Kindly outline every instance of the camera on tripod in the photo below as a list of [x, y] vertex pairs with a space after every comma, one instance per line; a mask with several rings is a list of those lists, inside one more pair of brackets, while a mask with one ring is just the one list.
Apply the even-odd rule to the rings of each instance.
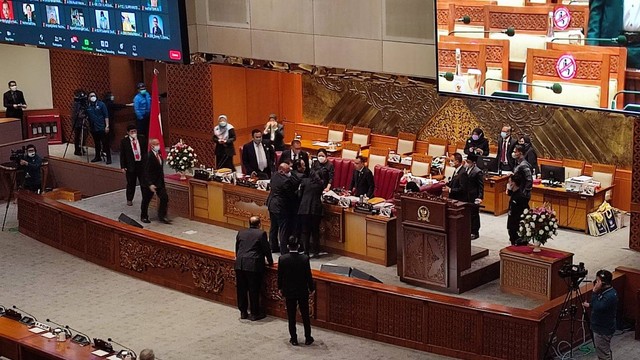
[[26, 147], [24, 146], [20, 149], [15, 150], [13, 149], [11, 150], [10, 159], [10, 161], [15, 163], [20, 166], [20, 161], [25, 159], [26, 157]]
[[579, 280], [586, 277], [589, 271], [585, 267], [583, 262], [580, 262], [578, 265], [566, 263], [558, 270], [559, 277], [566, 279], [570, 279], [574, 282], [578, 282]]

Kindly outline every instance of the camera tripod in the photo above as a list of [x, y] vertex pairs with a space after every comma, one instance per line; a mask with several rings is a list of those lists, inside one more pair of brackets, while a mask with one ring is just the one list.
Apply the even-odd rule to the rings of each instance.
[[89, 129], [84, 119], [81, 128], [77, 128], [75, 122], [73, 125], [70, 140], [67, 142], [63, 156], [64, 159], [67, 153], [70, 142], [71, 141], [74, 141], [74, 147], [75, 145], [75, 140], [76, 132], [80, 129], [80, 140], [79, 144], [81, 151], [86, 154], [86, 160], [88, 164], [90, 161], [88, 148], [85, 144], [85, 132]]
[[[9, 173], [9, 177], [10, 179], [8, 183], [9, 193], [7, 199], [2, 227], [3, 232], [5, 227], [9, 207], [13, 198], [14, 191], [17, 175], [17, 165], [12, 162], [0, 164], [0, 168], [5, 171]], [[2, 181], [6, 181], [4, 175]]]
[[[571, 277], [566, 279], [569, 290], [560, 309], [554, 328], [548, 339], [544, 354], [544, 359], [553, 359], [553, 356], [550, 356], [549, 351], [553, 345], [553, 341], [556, 337], [559, 326], [562, 321], [569, 321], [570, 331], [570, 338], [568, 342], [570, 350], [569, 349], [570, 357], [566, 359], [574, 359], [573, 354], [574, 345], [575, 326], [576, 322], [581, 322], [585, 329], [591, 333], [591, 342], [593, 342], [593, 335], [591, 332], [589, 314], [587, 310], [582, 305], [585, 301], [584, 294], [581, 292], [579, 284], [584, 280], [584, 277], [580, 278], [575, 278]], [[583, 320], [579, 319], [578, 314], [579, 309], [582, 309]]]

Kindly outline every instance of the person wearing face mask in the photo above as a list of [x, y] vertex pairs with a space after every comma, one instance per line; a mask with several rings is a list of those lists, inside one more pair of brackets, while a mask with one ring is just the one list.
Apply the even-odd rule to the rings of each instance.
[[[23, 92], [17, 89], [17, 85], [16, 81], [8, 81], [9, 91], [5, 92], [3, 96], [3, 103], [6, 110], [5, 116], [8, 118], [17, 118], [23, 121], [23, 110], [27, 108], [26, 100], [25, 100]], [[23, 138], [26, 138], [24, 132], [23, 128]]]
[[374, 181], [373, 174], [365, 165], [366, 159], [362, 156], [358, 156], [354, 161], [354, 170], [350, 187], [352, 195], [357, 197], [361, 196], [365, 196], [368, 198], [372, 198], [374, 193], [375, 186]]
[[245, 174], [256, 176], [261, 179], [269, 179], [271, 176], [275, 167], [275, 152], [272, 146], [265, 144], [262, 140], [263, 136], [262, 131], [258, 129], [254, 129], [252, 132], [252, 140], [242, 146], [242, 164]]
[[511, 245], [527, 245], [527, 242], [522, 240], [519, 236], [518, 232], [520, 225], [520, 221], [525, 209], [529, 209], [529, 199], [525, 194], [524, 190], [525, 180], [521, 173], [515, 173], [510, 176], [507, 186], [507, 193], [510, 197], [507, 223], [507, 227], [509, 235], [509, 238]]
[[300, 203], [298, 209], [298, 223], [301, 224], [301, 237], [304, 253], [312, 258], [319, 257], [319, 244], [320, 227], [323, 211], [323, 207], [321, 198], [324, 188], [323, 181], [318, 172], [312, 170], [308, 177], [303, 178], [300, 185], [299, 192]]
[[460, 176], [464, 169], [462, 155], [459, 153], [453, 153], [453, 159], [449, 165], [455, 168], [454, 172], [449, 180], [446, 185], [447, 186], [449, 195], [447, 196], [451, 199], [461, 201], [466, 201], [466, 197], [462, 190], [460, 182]]
[[88, 97], [89, 101], [87, 109], [87, 113], [90, 125], [91, 133], [94, 140], [96, 154], [94, 158], [91, 162], [98, 162], [102, 161], [101, 155], [103, 151], [106, 156], [106, 164], [111, 164], [111, 154], [109, 141], [107, 136], [110, 130], [109, 121], [109, 114], [106, 106], [102, 101], [98, 100], [97, 96], [95, 92], [90, 92]]
[[263, 132], [263, 141], [267, 144], [273, 145], [275, 151], [285, 151], [284, 138], [284, 125], [279, 123], [278, 123], [276, 114], [271, 114]]
[[489, 142], [484, 136], [483, 129], [477, 128], [473, 130], [471, 137], [467, 139], [464, 150], [464, 152], [467, 156], [468, 154], [473, 153], [479, 156], [488, 156], [489, 152]]
[[42, 159], [37, 155], [35, 146], [29, 143], [26, 147], [26, 156], [20, 160], [20, 167], [24, 172], [24, 179], [23, 188], [31, 192], [40, 193], [42, 187], [41, 180], [41, 171]]
[[[484, 178], [482, 171], [475, 165], [478, 157], [474, 153], [467, 156], [464, 169], [460, 175], [460, 185], [462, 194], [462, 201], [477, 205], [481, 204], [483, 200]], [[471, 206], [471, 239], [473, 240], [479, 237], [480, 222], [479, 211], [479, 206]]]
[[137, 86], [138, 93], [135, 95], [133, 104], [134, 110], [136, 117], [136, 122], [138, 133], [143, 135], [148, 136], [148, 130], [150, 117], [151, 105], [151, 96], [147, 91], [145, 83], [139, 83]]
[[132, 124], [127, 127], [127, 135], [122, 140], [120, 146], [120, 166], [126, 177], [127, 186], [126, 187], [126, 198], [128, 206], [132, 206], [135, 193], [136, 185], [139, 181], [141, 192], [144, 196], [143, 184], [144, 184], [142, 177], [147, 154], [146, 150], [146, 140], [143, 135], [138, 135], [136, 126]]
[[236, 134], [233, 125], [228, 123], [228, 119], [226, 115], [220, 115], [218, 118], [218, 124], [214, 129], [214, 133], [212, 139], [215, 144], [216, 167], [217, 169], [226, 168], [230, 169], [235, 173], [235, 168], [233, 163], [233, 159], [235, 152], [234, 143], [236, 139]]
[[141, 221], [144, 223], [150, 223], [148, 215], [148, 206], [154, 194], [158, 196], [159, 201], [158, 210], [158, 220], [163, 223], [168, 224], [172, 223], [167, 219], [168, 197], [165, 185], [163, 168], [164, 160], [160, 151], [160, 144], [158, 139], [150, 139], [149, 144], [151, 149], [148, 153], [143, 172], [143, 186], [141, 186], [143, 193], [143, 197], [141, 207]]
[[[300, 184], [301, 179], [293, 173], [288, 163], [283, 163], [278, 166], [278, 170], [271, 176], [270, 184], [271, 188], [267, 201], [267, 205], [270, 216], [271, 227], [269, 237], [272, 253], [277, 247], [282, 255], [287, 253], [287, 240], [292, 234], [295, 228], [295, 217], [298, 211], [297, 202], [298, 201], [296, 192]], [[258, 129], [260, 135], [263, 133]]]
[[513, 149], [517, 143], [517, 141], [511, 137], [511, 126], [506, 125], [503, 126], [501, 131], [500, 136], [497, 140], [498, 142], [498, 153], [499, 169], [503, 171], [513, 171], [515, 165], [515, 161], [511, 156]]
[[590, 322], [596, 354], [599, 360], [609, 360], [613, 359], [610, 343], [616, 329], [616, 322], [618, 302], [618, 295], [616, 289], [612, 287], [613, 275], [610, 271], [604, 270], [599, 270], [596, 274], [596, 278], [593, 283], [594, 285], [591, 297], [591, 302], [583, 302], [582, 304], [585, 312], [590, 310]]
[[532, 171], [533, 175], [541, 173], [540, 172], [537, 160], [537, 153], [533, 147], [529, 136], [524, 135], [519, 138], [518, 143], [524, 147], [524, 157], [526, 161], [530, 164]]
[[307, 169], [309, 169], [309, 154], [301, 149], [301, 144], [300, 140], [295, 139], [292, 140], [290, 150], [283, 151], [279, 161], [278, 165], [284, 162], [293, 163], [300, 159], [304, 161]]
[[319, 174], [323, 182], [324, 191], [328, 191], [332, 189], [331, 188], [335, 171], [334, 166], [328, 159], [328, 154], [325, 148], [320, 148], [317, 153], [317, 161], [313, 163], [312, 170]]

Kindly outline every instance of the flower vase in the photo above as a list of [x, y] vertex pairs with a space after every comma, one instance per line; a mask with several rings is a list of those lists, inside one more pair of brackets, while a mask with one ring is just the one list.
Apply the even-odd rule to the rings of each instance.
[[541, 248], [541, 243], [538, 241], [534, 241], [534, 246], [533, 251], [534, 253], [538, 253], [542, 251]]
[[180, 180], [183, 181], [187, 179], [186, 174], [186, 172], [184, 171], [180, 171], [178, 172], [180, 175]]

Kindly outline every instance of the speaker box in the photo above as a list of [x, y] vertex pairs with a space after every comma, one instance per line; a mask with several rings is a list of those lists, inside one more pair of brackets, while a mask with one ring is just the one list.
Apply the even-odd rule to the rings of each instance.
[[137, 227], [142, 229], [143, 227], [141, 224], [129, 217], [123, 213], [122, 212], [118, 218], [118, 221], [122, 223], [125, 223], [132, 226]]
[[342, 266], [330, 264], [322, 264], [320, 270], [320, 271], [332, 273], [349, 277], [351, 272], [351, 268], [346, 266]]
[[379, 283], [383, 282], [373, 276], [366, 273], [357, 269], [358, 268], [352, 268], [351, 272], [350, 277], [355, 278], [366, 280]]

